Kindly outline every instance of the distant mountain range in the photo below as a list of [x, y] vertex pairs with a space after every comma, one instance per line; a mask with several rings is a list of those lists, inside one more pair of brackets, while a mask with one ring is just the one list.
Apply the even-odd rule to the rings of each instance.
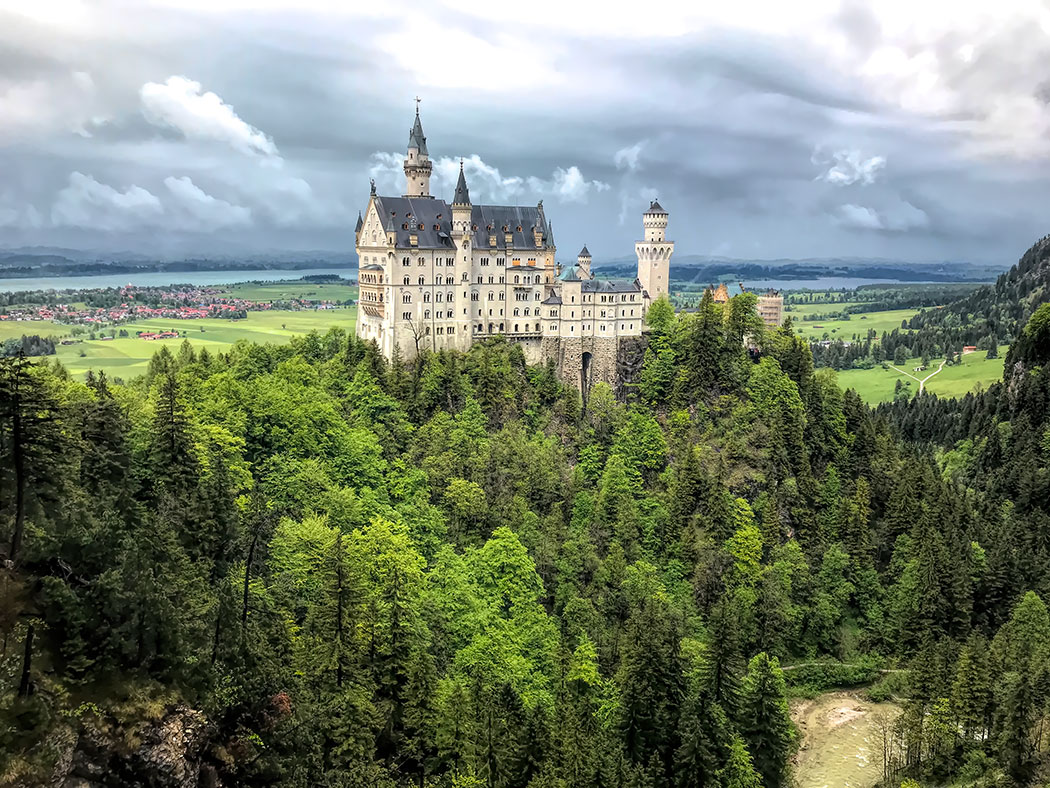
[[[760, 279], [798, 280], [837, 277], [895, 280], [906, 282], [991, 282], [1005, 270], [1006, 266], [953, 261], [908, 261], [863, 257], [754, 260], [688, 255], [673, 258], [670, 268], [670, 278], [677, 282], [703, 284], [729, 279], [753, 280]], [[594, 265], [604, 276], [634, 278], [636, 270], [636, 260], [631, 257]]]
[[[107, 251], [44, 246], [0, 248], [0, 277], [7, 278], [136, 273], [159, 271], [184, 272], [215, 270], [294, 270], [308, 268], [352, 268], [357, 266], [356, 253], [321, 250], [293, 251], [278, 250], [260, 253], [221, 253], [180, 257], [153, 256], [131, 251]], [[671, 279], [678, 282], [704, 284], [724, 279], [772, 279], [795, 280], [831, 277], [844, 277], [913, 281], [966, 281], [991, 282], [1007, 267], [954, 261], [910, 261], [857, 257], [755, 260], [695, 255], [679, 255], [674, 258], [670, 268]], [[605, 276], [634, 279], [637, 261], [631, 256], [596, 262], [594, 267]]]

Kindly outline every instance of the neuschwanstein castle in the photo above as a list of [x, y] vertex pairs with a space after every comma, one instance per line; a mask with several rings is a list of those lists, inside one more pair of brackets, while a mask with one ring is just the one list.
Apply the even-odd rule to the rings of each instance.
[[669, 215], [655, 200], [643, 214], [644, 239], [636, 243], [637, 277], [633, 282], [603, 280], [592, 275], [590, 254], [584, 246], [573, 266], [558, 265], [552, 227], [543, 206], [501, 206], [472, 204], [462, 165], [451, 204], [430, 194], [431, 163], [417, 107], [404, 164], [406, 193], [396, 198], [376, 194], [374, 182], [366, 211], [358, 219], [356, 234], [360, 290], [357, 335], [375, 342], [389, 359], [397, 347], [406, 360], [425, 348], [467, 350], [473, 342], [499, 335], [520, 344], [530, 364], [554, 360], [562, 378], [586, 390], [595, 381], [620, 382], [624, 357], [639, 359], [645, 312], [654, 299], [668, 293], [669, 262], [675, 245], [664, 237]]

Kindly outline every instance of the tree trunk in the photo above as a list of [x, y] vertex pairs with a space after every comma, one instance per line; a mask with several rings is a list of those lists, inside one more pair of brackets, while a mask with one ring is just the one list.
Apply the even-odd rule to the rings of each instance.
[[246, 631], [247, 618], [248, 614], [249, 588], [252, 567], [258, 534], [258, 524], [256, 524], [256, 529], [253, 534], [246, 560], [245, 574], [243, 588], [243, 598], [241, 622], [242, 624], [242, 631]]
[[23, 699], [28, 697], [31, 692], [31, 673], [32, 651], [34, 636], [34, 626], [31, 622], [28, 626], [25, 641], [25, 646], [22, 673], [17, 697]]

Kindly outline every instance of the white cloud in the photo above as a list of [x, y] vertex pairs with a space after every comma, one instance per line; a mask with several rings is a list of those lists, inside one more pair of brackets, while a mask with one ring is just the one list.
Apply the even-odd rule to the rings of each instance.
[[878, 155], [864, 158], [859, 150], [842, 150], [833, 152], [828, 156], [818, 149], [813, 155], [811, 159], [814, 164], [829, 167], [815, 179], [835, 185], [844, 186], [856, 184], [869, 185], [875, 182], [886, 164], [886, 158]]
[[251, 225], [251, 212], [249, 208], [231, 203], [211, 196], [195, 185], [189, 177], [185, 176], [177, 178], [168, 176], [163, 182], [172, 198], [171, 204], [176, 214], [176, 223], [187, 229], [198, 231], [210, 231], [224, 228], [241, 227]]
[[80, 172], [73, 172], [70, 176], [68, 185], [59, 192], [51, 211], [51, 223], [57, 226], [68, 226], [109, 231], [124, 231], [138, 229], [147, 225], [156, 225], [162, 218], [164, 211], [160, 199], [147, 190], [135, 185], [130, 186], [123, 192]]
[[177, 129], [190, 139], [203, 139], [224, 142], [243, 153], [277, 156], [278, 152], [274, 142], [260, 130], [243, 121], [229, 105], [213, 92], [202, 92], [202, 84], [178, 75], [168, 78], [164, 84], [149, 82], [140, 88], [143, 115], [153, 124]]
[[632, 146], [622, 148], [614, 153], [614, 163], [617, 169], [626, 169], [630, 171], [638, 170], [640, 163], [640, 155], [647, 142], [646, 140], [642, 140]]
[[[586, 202], [591, 194], [610, 190], [610, 185], [598, 180], [588, 180], [575, 164], [567, 168], [557, 167], [549, 177], [503, 175], [498, 168], [485, 162], [476, 153], [462, 160], [465, 176], [473, 203], [510, 203], [525, 200], [553, 198], [563, 202]], [[404, 187], [403, 156], [395, 153], [377, 152], [372, 154], [372, 163], [369, 170], [370, 176], [375, 179], [378, 191], [390, 194], [402, 194]], [[431, 194], [450, 198], [458, 178], [460, 158], [442, 157], [433, 161], [433, 172], [431, 182]]]
[[835, 219], [839, 225], [847, 228], [888, 232], [903, 232], [914, 229], [921, 229], [929, 227], [929, 218], [926, 213], [909, 202], [901, 200], [879, 211], [870, 207], [856, 204], [845, 204], [838, 207]]

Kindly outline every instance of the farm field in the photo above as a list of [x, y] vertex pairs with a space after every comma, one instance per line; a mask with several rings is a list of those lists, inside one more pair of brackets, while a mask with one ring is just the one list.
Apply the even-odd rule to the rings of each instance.
[[72, 327], [49, 320], [30, 321], [26, 320], [18, 321], [6, 320], [0, 322], [0, 343], [10, 338], [19, 338], [24, 335], [37, 335], [42, 337], [51, 336], [57, 337], [67, 335]]
[[[926, 390], [943, 397], [955, 397], [962, 396], [980, 386], [985, 388], [1002, 378], [1004, 359], [1009, 346], [1003, 344], [999, 349], [999, 358], [987, 360], [985, 350], [962, 356], [962, 365], [946, 366], [936, 375], [926, 382]], [[918, 382], [893, 370], [878, 366], [865, 370], [844, 370], [837, 373], [839, 387], [843, 389], [854, 388], [865, 402], [872, 405], [893, 400], [897, 379], [909, 384], [909, 391], [914, 394], [918, 389]], [[933, 359], [925, 372], [914, 374], [921, 379], [937, 369], [943, 359]], [[899, 368], [911, 372], [920, 362], [920, 358], [913, 358]]]
[[913, 317], [922, 310], [914, 308], [889, 310], [851, 315], [850, 319], [807, 321], [800, 319], [804, 314], [818, 314], [835, 311], [847, 305], [821, 305], [795, 306], [792, 312], [785, 312], [785, 317], [791, 316], [796, 333], [811, 340], [819, 340], [823, 338], [834, 339], [852, 340], [856, 337], [863, 339], [869, 329], [873, 329], [880, 335], [895, 328], [900, 329], [902, 321]]
[[[109, 376], [128, 380], [145, 372], [151, 357], [163, 346], [176, 353], [184, 339], [188, 339], [195, 349], [206, 348], [211, 352], [224, 352], [234, 343], [240, 340], [259, 343], [286, 343], [294, 336], [308, 333], [313, 330], [323, 332], [336, 325], [349, 332], [353, 331], [356, 319], [356, 306], [331, 310], [250, 312], [246, 319], [235, 321], [218, 319], [178, 320], [165, 319], [141, 321], [111, 328], [114, 333], [123, 327], [131, 337], [108, 340], [87, 340], [71, 346], [59, 346], [55, 357], [74, 375], [83, 376], [88, 370], [103, 371]], [[134, 336], [139, 331], [159, 332], [172, 330], [180, 332], [180, 338], [149, 341]]]
[[254, 283], [248, 282], [223, 286], [222, 289], [234, 297], [256, 301], [273, 301], [295, 299], [341, 303], [358, 298], [358, 286], [343, 284], [325, 284], [277, 281], [277, 282]]

